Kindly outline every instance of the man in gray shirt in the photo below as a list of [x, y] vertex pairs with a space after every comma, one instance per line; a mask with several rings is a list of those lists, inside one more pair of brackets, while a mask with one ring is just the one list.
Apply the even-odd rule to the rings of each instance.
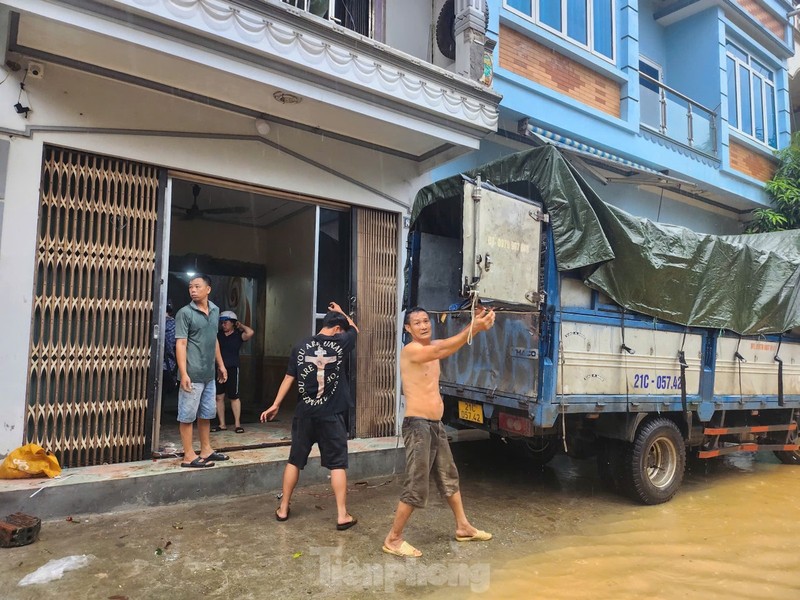
[[[201, 468], [214, 466], [214, 461], [228, 460], [229, 456], [213, 451], [210, 442], [210, 421], [216, 414], [215, 361], [219, 372], [218, 380], [223, 384], [227, 378], [227, 372], [223, 363], [217, 339], [219, 308], [208, 299], [211, 291], [211, 279], [206, 275], [196, 275], [189, 283], [190, 303], [179, 310], [175, 318], [176, 358], [180, 381], [178, 400], [178, 418], [184, 457], [180, 466], [190, 468]], [[201, 447], [199, 456], [193, 449], [193, 422], [197, 420]]]

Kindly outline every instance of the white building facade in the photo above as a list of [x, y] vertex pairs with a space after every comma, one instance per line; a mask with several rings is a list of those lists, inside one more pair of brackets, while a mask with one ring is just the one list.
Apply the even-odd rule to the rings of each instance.
[[[164, 410], [161, 385], [164, 315], [169, 300], [178, 308], [188, 301], [184, 286], [187, 273], [208, 272], [214, 279], [215, 302], [234, 309], [256, 327], [258, 337], [243, 357], [242, 373], [259, 411], [272, 399], [292, 343], [313, 331], [331, 298], [353, 310], [363, 330], [353, 367], [357, 402], [353, 432], [360, 437], [394, 433], [398, 394], [397, 359], [404, 242], [403, 219], [416, 192], [436, 166], [473, 150], [497, 127], [499, 97], [469, 64], [482, 54], [482, 26], [454, 36], [457, 56], [451, 62], [435, 54], [430, 24], [436, 17], [433, 4], [391, 0], [324, 2], [257, 0], [0, 0], [4, 79], [0, 90], [0, 311], [6, 324], [0, 340], [0, 373], [6, 388], [1, 398], [0, 456], [25, 442], [36, 442], [55, 451], [67, 467], [143, 459], [157, 446]], [[482, 2], [459, 0], [454, 9], [463, 24], [480, 11]]]

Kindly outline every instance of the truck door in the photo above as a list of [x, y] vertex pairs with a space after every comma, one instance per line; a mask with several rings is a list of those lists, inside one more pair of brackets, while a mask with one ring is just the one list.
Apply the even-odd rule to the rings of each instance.
[[[542, 250], [542, 225], [546, 218], [539, 203], [509, 193], [479, 181], [466, 180], [464, 185], [462, 203], [463, 216], [459, 247], [461, 251], [461, 310], [447, 310], [432, 314], [435, 321], [435, 337], [442, 338], [456, 334], [469, 324], [473, 302], [478, 301], [497, 308], [497, 320], [493, 329], [474, 338], [469, 345], [441, 363], [441, 381], [443, 393], [462, 399], [526, 410], [529, 402], [537, 397], [540, 305], [543, 280], [540, 266]], [[485, 416], [489, 419], [491, 409], [484, 409]]]
[[541, 224], [545, 217], [539, 204], [478, 182], [465, 182], [463, 200], [462, 273], [466, 288], [477, 291], [480, 296], [504, 304], [518, 305], [522, 310], [538, 310], [541, 287], [539, 274], [541, 245]]

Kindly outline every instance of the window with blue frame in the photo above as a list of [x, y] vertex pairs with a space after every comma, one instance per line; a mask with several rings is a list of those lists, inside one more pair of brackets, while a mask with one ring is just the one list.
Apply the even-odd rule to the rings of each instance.
[[775, 73], [732, 42], [727, 42], [726, 51], [728, 110], [728, 122], [732, 128], [773, 148], [777, 148], [777, 109], [775, 99]]
[[614, 60], [614, 34], [615, 30], [614, 15], [614, 0], [504, 0], [505, 7], [515, 11], [562, 37], [571, 41], [608, 60]]

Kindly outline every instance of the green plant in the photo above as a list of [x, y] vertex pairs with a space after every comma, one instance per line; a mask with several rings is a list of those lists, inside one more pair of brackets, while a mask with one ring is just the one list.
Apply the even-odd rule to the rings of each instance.
[[769, 208], [761, 208], [753, 211], [753, 219], [746, 230], [750, 233], [777, 231], [800, 228], [800, 131], [793, 136], [791, 145], [775, 153], [780, 163], [772, 179], [766, 183], [765, 188], [773, 206]]

